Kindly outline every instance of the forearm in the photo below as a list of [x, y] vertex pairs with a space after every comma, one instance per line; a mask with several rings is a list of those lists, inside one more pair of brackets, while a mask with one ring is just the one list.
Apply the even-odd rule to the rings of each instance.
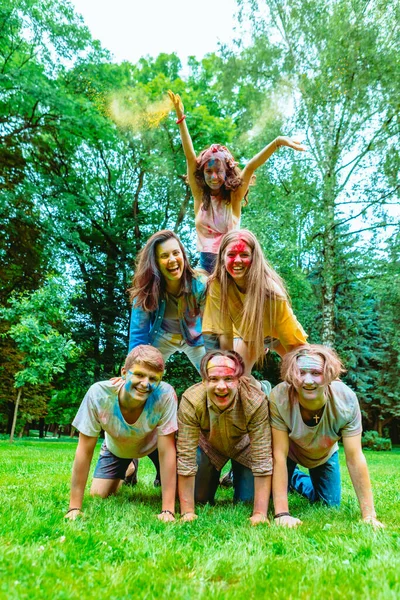
[[74, 462], [72, 471], [71, 486], [69, 508], [81, 508], [82, 506], [84, 493], [89, 473], [92, 456], [77, 451]]
[[[196, 163], [196, 157], [191, 137], [186, 123], [186, 118], [179, 124], [179, 129], [180, 135], [185, 156], [187, 161], [188, 171], [194, 167]], [[177, 114], [178, 120], [181, 118]], [[188, 173], [189, 176], [193, 173]]]
[[254, 172], [258, 168], [264, 164], [280, 146], [279, 142], [279, 138], [275, 138], [273, 141], [266, 146], [256, 155], [252, 158], [246, 166]]
[[274, 467], [272, 481], [272, 490], [275, 515], [284, 512], [288, 512], [288, 475], [286, 458], [283, 456], [274, 457]]
[[188, 513], [194, 513], [195, 509], [194, 493], [195, 487], [195, 476], [186, 476], [178, 475], [178, 485], [180, 505], [180, 510], [182, 515]]
[[255, 476], [254, 479], [254, 503], [253, 514], [259, 513], [265, 515], [267, 514], [269, 501], [271, 492], [271, 476]]
[[175, 509], [176, 479], [176, 451], [175, 446], [166, 452], [159, 452], [161, 481], [162, 487], [162, 510], [167, 510], [173, 513]]
[[347, 466], [353, 486], [357, 496], [361, 513], [363, 518], [370, 517], [376, 517], [370, 480], [368, 469], [364, 455], [362, 453], [356, 460], [348, 459], [347, 462]]

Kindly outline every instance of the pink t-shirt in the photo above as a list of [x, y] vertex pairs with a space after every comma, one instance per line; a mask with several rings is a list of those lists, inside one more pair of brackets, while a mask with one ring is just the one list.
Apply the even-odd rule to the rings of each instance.
[[234, 216], [232, 210], [232, 203], [226, 204], [225, 200], [219, 200], [211, 195], [211, 202], [207, 211], [203, 210], [203, 204], [195, 217], [195, 223], [197, 234], [197, 249], [201, 252], [205, 252], [217, 254], [220, 246], [222, 237], [228, 232], [239, 228], [240, 224], [240, 219]]

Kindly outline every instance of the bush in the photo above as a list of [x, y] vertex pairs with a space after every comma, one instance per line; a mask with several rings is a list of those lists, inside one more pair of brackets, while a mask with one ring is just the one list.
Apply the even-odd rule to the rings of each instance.
[[378, 432], [374, 431], [366, 431], [362, 438], [362, 447], [368, 449], [380, 451], [388, 451], [392, 450], [392, 444], [390, 438], [385, 438], [379, 437]]

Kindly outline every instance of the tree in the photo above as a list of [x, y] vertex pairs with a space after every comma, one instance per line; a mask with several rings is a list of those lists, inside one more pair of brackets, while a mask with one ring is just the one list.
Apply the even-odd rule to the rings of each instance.
[[68, 300], [65, 294], [65, 284], [54, 279], [49, 279], [43, 287], [36, 291], [29, 294], [11, 296], [9, 307], [0, 309], [0, 316], [11, 324], [6, 334], [13, 339], [21, 355], [19, 369], [14, 375], [14, 387], [18, 390], [15, 405], [14, 415], [10, 437], [10, 443], [13, 440], [18, 410], [22, 397], [23, 388], [28, 384], [32, 386], [42, 385], [51, 382], [55, 374], [63, 371], [67, 362], [77, 356], [77, 348], [69, 333], [60, 331], [66, 323], [68, 316]]
[[[271, 47], [275, 49], [282, 82], [292, 93], [295, 112], [293, 116], [297, 126], [304, 129], [309, 145], [311, 178], [314, 182], [313, 214], [308, 226], [308, 253], [320, 264], [321, 336], [325, 343], [334, 344], [336, 327], [335, 319], [336, 295], [339, 282], [337, 275], [338, 257], [343, 241], [361, 231], [369, 231], [394, 225], [395, 220], [387, 209], [395, 201], [399, 185], [398, 179], [388, 170], [388, 163], [394, 164], [398, 153], [396, 141], [399, 131], [397, 118], [399, 90], [396, 75], [396, 50], [399, 40], [399, 28], [396, 24], [396, 10], [390, 2], [377, 0], [366, 3], [359, 0], [304, 1], [267, 0], [239, 2], [251, 22], [255, 38], [253, 49], [262, 64], [264, 54], [271, 55]], [[345, 229], [342, 225], [352, 223], [356, 218], [358, 225]]]

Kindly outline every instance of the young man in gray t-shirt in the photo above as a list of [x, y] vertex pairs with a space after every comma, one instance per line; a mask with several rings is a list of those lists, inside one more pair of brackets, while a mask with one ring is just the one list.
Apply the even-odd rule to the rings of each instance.
[[[357, 398], [350, 388], [337, 379], [343, 370], [340, 360], [332, 349], [317, 345], [301, 346], [283, 357], [281, 376], [284, 381], [273, 389], [269, 397], [274, 459], [273, 490], [276, 524], [293, 528], [302, 522], [290, 515], [288, 508], [288, 488], [294, 489], [312, 502], [320, 501], [331, 506], [339, 506], [341, 495], [340, 474], [338, 456], [338, 440], [342, 438], [348, 470], [359, 502], [363, 521], [371, 524], [375, 527], [384, 527], [376, 517], [369, 475], [361, 444], [362, 427], [360, 410]], [[309, 469], [308, 475], [297, 468], [297, 464]]]

